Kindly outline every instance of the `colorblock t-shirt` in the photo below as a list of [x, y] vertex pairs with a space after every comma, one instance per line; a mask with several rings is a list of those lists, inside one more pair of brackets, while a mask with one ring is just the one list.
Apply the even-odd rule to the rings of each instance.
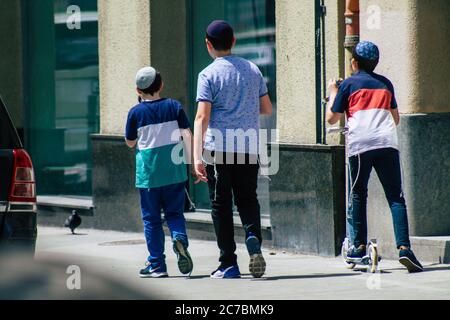
[[136, 188], [155, 188], [173, 184], [185, 182], [187, 179], [186, 167], [184, 159], [180, 129], [188, 129], [190, 125], [186, 115], [181, 105], [178, 101], [170, 99], [162, 99], [153, 101], [144, 101], [131, 109], [127, 119], [125, 136], [127, 140], [133, 141], [137, 139], [136, 158]]
[[[259, 147], [259, 130], [260, 98], [268, 94], [267, 85], [258, 67], [253, 63], [245, 59], [231, 55], [218, 58], [199, 74], [197, 92], [197, 102], [203, 101], [210, 102], [212, 106], [210, 120], [205, 139], [205, 149], [210, 151], [257, 154]], [[238, 143], [238, 137], [243, 139], [244, 143]]]
[[345, 80], [341, 85], [332, 108], [332, 112], [342, 113], [346, 112], [349, 131], [348, 139], [349, 149], [349, 156], [357, 155], [372, 150], [384, 148], [393, 148], [398, 150], [398, 140], [396, 126], [391, 113], [391, 109], [396, 109], [397, 105], [393, 85], [387, 78], [377, 74], [361, 71]]

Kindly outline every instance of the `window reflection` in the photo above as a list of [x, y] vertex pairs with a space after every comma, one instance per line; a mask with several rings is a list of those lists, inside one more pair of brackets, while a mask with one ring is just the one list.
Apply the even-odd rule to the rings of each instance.
[[261, 117], [261, 128], [276, 129], [276, 74], [275, 27], [275, 4], [274, 0], [227, 0], [225, 3], [225, 19], [233, 26], [237, 40], [236, 46], [233, 51], [237, 55], [247, 59], [255, 63], [260, 69], [266, 79], [270, 95], [274, 104], [274, 112], [272, 117]]
[[[91, 175], [92, 169], [90, 157], [91, 153], [90, 134], [99, 132], [99, 117], [98, 98], [99, 94], [98, 65], [98, 19], [95, 1], [77, 1], [57, 0], [55, 4], [55, 45], [56, 49], [55, 92], [55, 127], [63, 136], [65, 166], [55, 169], [57, 175], [59, 170], [64, 172], [64, 179], [58, 183], [64, 183], [63, 192], [70, 194], [91, 194]], [[68, 29], [67, 24], [67, 8], [71, 5], [79, 5], [81, 12], [81, 29]]]
[[[261, 129], [276, 129], [276, 63], [275, 30], [275, 0], [191, 0], [190, 4], [192, 12], [190, 12], [192, 31], [191, 46], [191, 83], [196, 84], [198, 73], [206, 67], [211, 61], [204, 44], [205, 31], [207, 26], [212, 20], [223, 19], [227, 21], [233, 26], [237, 40], [233, 53], [254, 62], [260, 69], [266, 80], [274, 108], [272, 117], [261, 117]], [[258, 197], [260, 202], [262, 215], [269, 215], [269, 181], [267, 177], [260, 177], [258, 184]], [[205, 185], [194, 185], [191, 192], [198, 208], [209, 209], [210, 203], [207, 189]], [[195, 100], [195, 84], [191, 93], [191, 100]], [[269, 139], [273, 140], [277, 137], [269, 135]], [[194, 114], [197, 108], [192, 108]]]
[[[39, 154], [35, 166], [38, 182], [38, 194], [67, 195], [91, 195], [91, 175], [92, 170], [90, 134], [99, 132], [99, 112], [98, 25], [97, 2], [90, 0], [53, 0], [54, 36], [54, 48], [48, 48], [49, 54], [54, 54], [54, 113], [50, 105], [32, 104], [35, 110], [48, 110], [45, 115], [52, 118], [44, 122], [34, 119], [30, 119], [34, 125], [40, 130], [33, 131], [32, 150]], [[67, 22], [72, 13], [67, 8], [74, 5], [79, 6], [81, 15], [80, 29], [68, 27]], [[41, 156], [43, 145], [52, 145], [52, 156]], [[53, 84], [33, 83], [38, 88]], [[51, 38], [51, 34], [44, 36]]]

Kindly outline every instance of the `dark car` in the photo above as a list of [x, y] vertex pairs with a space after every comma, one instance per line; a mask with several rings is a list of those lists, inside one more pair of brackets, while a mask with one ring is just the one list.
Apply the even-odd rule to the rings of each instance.
[[1, 252], [19, 249], [23, 249], [34, 254], [37, 232], [37, 223], [36, 214], [37, 210], [36, 201], [36, 189], [33, 166], [30, 157], [23, 147], [22, 143], [12, 122], [3, 100], [0, 98], [0, 248]]

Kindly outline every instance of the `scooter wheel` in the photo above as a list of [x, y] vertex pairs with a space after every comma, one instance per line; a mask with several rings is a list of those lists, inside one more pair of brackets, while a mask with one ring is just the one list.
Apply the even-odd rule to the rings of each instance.
[[371, 261], [370, 269], [371, 273], [376, 273], [378, 269], [378, 260], [379, 262], [378, 255], [378, 251], [376, 246], [370, 245], [369, 248], [370, 261]]

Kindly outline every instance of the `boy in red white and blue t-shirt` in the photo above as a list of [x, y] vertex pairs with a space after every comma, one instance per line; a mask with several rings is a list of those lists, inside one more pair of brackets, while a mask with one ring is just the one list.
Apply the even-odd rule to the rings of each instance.
[[352, 186], [353, 190], [350, 201], [349, 216], [350, 234], [352, 247], [347, 254], [348, 258], [355, 259], [361, 258], [366, 254], [367, 232], [367, 207], [368, 183], [372, 169], [374, 168], [382, 184], [392, 213], [397, 247], [400, 251], [400, 262], [411, 272], [420, 272], [424, 269], [411, 250], [406, 206], [402, 191], [401, 170], [396, 126], [400, 123], [399, 112], [392, 83], [386, 77], [373, 73], [379, 61], [379, 49], [375, 44], [366, 41], [358, 44], [353, 51], [352, 67], [354, 71], [354, 75], [347, 79], [338, 87], [333, 79], [330, 83], [330, 99], [327, 120], [330, 124], [336, 124], [341, 118], [343, 113], [346, 113], [348, 130], [348, 147]]

